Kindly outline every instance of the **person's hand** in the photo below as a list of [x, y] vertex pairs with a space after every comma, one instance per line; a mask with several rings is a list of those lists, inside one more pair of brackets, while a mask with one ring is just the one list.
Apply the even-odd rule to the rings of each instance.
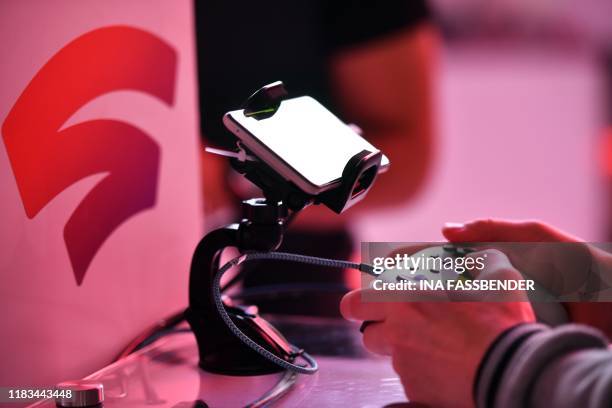
[[[539, 246], [537, 256], [526, 256], [526, 251], [507, 252], [508, 257], [516, 268], [534, 277], [547, 288], [553, 290], [562, 290], [562, 286], [571, 288], [580, 284], [586, 279], [607, 280], [606, 276], [612, 271], [612, 255], [586, 244], [577, 245], [547, 246]], [[490, 242], [548, 242], [581, 243], [579, 239], [538, 221], [525, 221], [521, 222], [487, 219], [479, 219], [464, 224], [448, 223], [442, 229], [443, 235], [451, 242], [465, 242], [469, 243]], [[564, 304], [571, 321], [594, 326], [612, 337], [612, 302], [572, 302]], [[547, 262], [556, 257], [557, 262]], [[542, 251], [557, 251], [547, 254]], [[590, 264], [586, 269], [584, 263]]]
[[567, 233], [561, 231], [538, 221], [514, 221], [490, 219], [479, 219], [464, 223], [446, 223], [442, 230], [443, 235], [451, 242], [580, 242], [581, 240]]
[[[394, 369], [399, 375], [409, 400], [423, 403], [435, 407], [472, 407], [472, 389], [478, 366], [489, 346], [503, 331], [520, 323], [534, 321], [533, 312], [528, 302], [485, 303], [481, 302], [384, 302], [384, 295], [371, 289], [363, 289], [351, 292], [344, 297], [341, 303], [341, 311], [344, 317], [350, 320], [374, 321], [365, 328], [363, 340], [367, 349], [376, 353], [391, 356]], [[519, 274], [512, 266], [506, 257], [498, 251], [488, 249], [486, 265], [479, 278], [496, 279], [521, 278]], [[439, 300], [439, 293], [417, 293], [417, 298], [423, 301], [428, 295]], [[364, 299], [374, 300], [377, 296], [379, 301], [369, 301]]]

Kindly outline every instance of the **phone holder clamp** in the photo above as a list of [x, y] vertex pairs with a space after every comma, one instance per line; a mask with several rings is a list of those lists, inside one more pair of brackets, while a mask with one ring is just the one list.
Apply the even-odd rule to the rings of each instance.
[[[383, 154], [379, 151], [372, 152], [365, 149], [351, 158], [345, 165], [339, 186], [318, 195], [312, 195], [305, 192], [291, 182], [284, 178], [261, 160], [247, 160], [235, 158], [230, 161], [232, 167], [261, 189], [265, 197], [271, 202], [282, 201], [291, 210], [298, 211], [311, 204], [324, 204], [338, 215], [364, 198], [377, 177]], [[245, 115], [261, 120], [269, 118], [276, 114], [283, 101], [289, 95], [282, 81], [277, 81], [261, 88], [249, 97], [243, 106]], [[249, 157], [255, 156], [244, 147], [239, 145], [239, 150]]]

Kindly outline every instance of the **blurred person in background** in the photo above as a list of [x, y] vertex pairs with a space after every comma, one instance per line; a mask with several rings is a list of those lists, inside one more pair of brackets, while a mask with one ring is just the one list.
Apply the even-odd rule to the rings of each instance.
[[[353, 1], [304, 1], [238, 2], [215, 0], [195, 1], [202, 132], [205, 144], [228, 149], [235, 149], [234, 139], [221, 123], [224, 112], [239, 108], [248, 96], [263, 85], [279, 80], [283, 81], [292, 97], [310, 94], [347, 123], [356, 123], [363, 131], [363, 136], [391, 158], [391, 169], [374, 186], [367, 199], [344, 215], [338, 216], [322, 206], [312, 206], [303, 211], [286, 234], [280, 250], [347, 260], [353, 256], [354, 240], [349, 230], [350, 219], [365, 211], [379, 210], [406, 202], [416, 194], [425, 180], [433, 148], [431, 88], [438, 40], [428, 7], [423, 0], [398, 0], [379, 2]], [[244, 287], [266, 286], [279, 296], [279, 284], [301, 290], [307, 282], [318, 294], [315, 302], [257, 301], [263, 311], [306, 314], [316, 313], [337, 315], [340, 296], [347, 290], [346, 280], [337, 271], [279, 262], [259, 264], [246, 270]], [[206, 217], [211, 228], [236, 219], [238, 204], [243, 199], [262, 195], [229, 168], [226, 159], [203, 153], [203, 173]]]

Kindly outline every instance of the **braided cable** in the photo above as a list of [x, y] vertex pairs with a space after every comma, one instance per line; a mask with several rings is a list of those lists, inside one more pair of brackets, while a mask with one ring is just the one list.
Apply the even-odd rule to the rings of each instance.
[[221, 318], [233, 334], [246, 345], [263, 357], [285, 369], [293, 372], [312, 375], [318, 370], [318, 365], [315, 359], [304, 351], [292, 345], [293, 352], [307, 362], [306, 366], [297, 364], [284, 360], [255, 342], [237, 327], [227, 312], [222, 301], [221, 287], [220, 283], [223, 275], [232, 268], [242, 263], [255, 260], [268, 260], [287, 261], [344, 269], [356, 269], [368, 273], [372, 273], [370, 265], [338, 260], [295, 254], [279, 252], [248, 252], [229, 261], [219, 269], [213, 281], [213, 297], [216, 308]]

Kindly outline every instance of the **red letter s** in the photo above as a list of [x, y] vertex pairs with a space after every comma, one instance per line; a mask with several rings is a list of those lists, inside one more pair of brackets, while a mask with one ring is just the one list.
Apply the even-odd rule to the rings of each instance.
[[69, 186], [83, 178], [96, 173], [109, 172], [85, 197], [72, 214], [64, 227], [64, 238], [76, 281], [80, 285], [93, 258], [103, 243], [118, 226], [135, 214], [155, 205], [160, 152], [158, 145], [140, 129], [121, 121], [105, 119], [86, 121], [61, 130], [62, 126], [73, 113], [95, 97], [115, 90], [135, 90], [156, 97], [168, 105], [173, 105], [177, 55], [173, 48], [157, 37], [143, 30], [124, 26], [114, 26], [97, 29], [82, 35], [64, 47], [49, 60], [30, 82], [8, 115], [2, 127], [3, 138], [27, 216], [32, 219], [56, 196]]

